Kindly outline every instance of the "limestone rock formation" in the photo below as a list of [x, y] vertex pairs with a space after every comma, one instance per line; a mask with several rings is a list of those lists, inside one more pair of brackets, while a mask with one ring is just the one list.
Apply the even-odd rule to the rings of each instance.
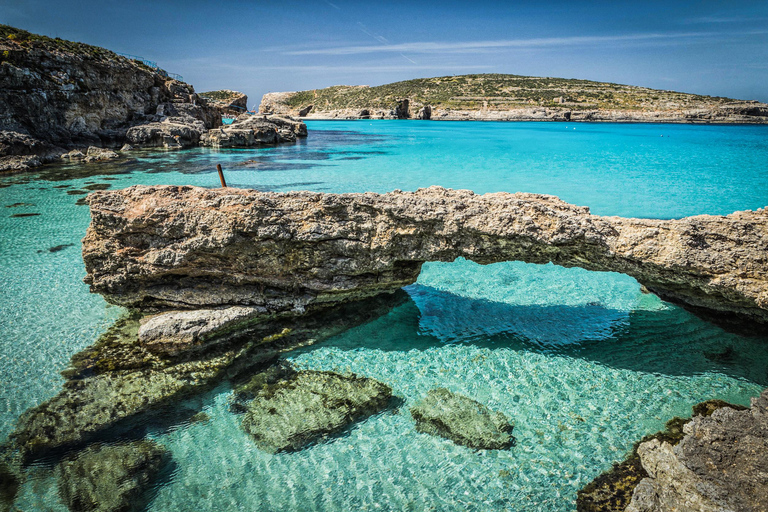
[[207, 132], [202, 139], [203, 145], [217, 147], [246, 147], [275, 144], [285, 142], [293, 142], [299, 137], [307, 137], [307, 129], [305, 124], [287, 117], [241, 114], [232, 124]]
[[684, 512], [718, 512], [725, 511], [758, 512], [768, 510], [768, 399], [768, 390], [764, 390], [760, 397], [753, 398], [750, 410], [738, 410], [728, 407], [719, 408], [709, 416], [696, 416], [682, 428], [686, 436], [675, 446], [656, 439], [640, 444], [638, 451], [642, 464], [650, 476], [639, 483], [626, 512], [663, 512], [673, 510]]
[[426, 397], [415, 404], [409, 411], [415, 420], [417, 431], [449, 439], [458, 444], [477, 449], [507, 449], [515, 443], [511, 434], [513, 427], [509, 420], [503, 413], [489, 410], [486, 406], [467, 397], [453, 393], [444, 388], [438, 388], [429, 391]]
[[216, 108], [224, 114], [231, 115], [239, 115], [248, 110], [248, 98], [246, 94], [237, 91], [227, 90], [200, 92], [199, 96], [203, 98], [212, 106]]
[[267, 385], [257, 393], [253, 401], [249, 404], [241, 427], [254, 438], [259, 448], [271, 453], [298, 450], [322, 437], [338, 432], [355, 422], [383, 410], [388, 405], [393, 391], [386, 385], [373, 379], [354, 376], [344, 376], [332, 372], [300, 371], [283, 380]]
[[267, 314], [292, 311], [300, 315], [306, 310], [395, 290], [416, 280], [424, 261], [452, 261], [460, 256], [483, 264], [513, 260], [626, 273], [665, 299], [695, 308], [768, 323], [768, 210], [737, 212], [727, 216], [704, 215], [676, 220], [630, 219], [590, 215], [588, 208], [574, 206], [547, 195], [498, 193], [482, 195], [433, 187], [412, 192], [341, 194], [294, 192], [282, 194], [248, 190], [161, 186], [137, 186], [122, 190], [94, 192], [88, 199], [93, 217], [82, 246], [90, 289], [113, 303], [143, 309], [204, 309], [238, 306], [264, 307]]
[[56, 467], [59, 494], [70, 510], [80, 512], [92, 511], [105, 512], [127, 512], [143, 510], [147, 503], [147, 493], [169, 456], [167, 450], [154, 442], [141, 440], [117, 445], [93, 445], [75, 455], [64, 458]]
[[[41, 36], [0, 24], [0, 115], [0, 170], [24, 170], [53, 160], [71, 148], [81, 149], [90, 146], [119, 148], [126, 141], [126, 133], [131, 126], [160, 122], [174, 115], [163, 111], [163, 106], [173, 105], [175, 109], [194, 107], [194, 118], [204, 125], [204, 130], [221, 124], [220, 113], [196, 95], [191, 85], [169, 78], [165, 72], [98, 47]], [[156, 136], [151, 144], [142, 140], [141, 145], [158, 145]]]
[[[119, 157], [118, 153], [114, 151], [108, 149], [91, 146], [87, 149], [87, 151], [85, 158], [85, 162], [90, 162], [104, 160], [114, 159]], [[69, 154], [71, 155], [71, 151]]]
[[[298, 318], [278, 318], [223, 316], [220, 310], [206, 318], [213, 324], [205, 333], [193, 318], [184, 317], [190, 311], [167, 314], [174, 319], [162, 331], [160, 322], [149, 328], [152, 318], [142, 325], [138, 313], [120, 320], [101, 337], [96, 344], [73, 356], [70, 366], [63, 374], [67, 380], [61, 393], [23, 413], [9, 438], [9, 446], [0, 446], [0, 474], [21, 474], [13, 468], [45, 456], [54, 450], [82, 446], [109, 429], [114, 432], [127, 430], [151, 417], [168, 418], [167, 406], [193, 394], [201, 393], [225, 379], [233, 379], [269, 364], [283, 352], [322, 341], [347, 329], [379, 317], [407, 299], [405, 292], [399, 291], [358, 303], [334, 307]], [[14, 489], [9, 478], [7, 489], [0, 487], [0, 498]], [[150, 339], [139, 339], [143, 327]], [[171, 339], [164, 339], [164, 333], [171, 333]]]

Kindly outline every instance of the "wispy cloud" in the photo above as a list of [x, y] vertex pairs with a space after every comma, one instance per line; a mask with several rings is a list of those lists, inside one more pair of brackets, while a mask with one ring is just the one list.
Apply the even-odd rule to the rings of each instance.
[[690, 18], [684, 22], [691, 24], [713, 24], [736, 23], [741, 23], [760, 22], [768, 20], [768, 17], [733, 16], [706, 16], [702, 17]]
[[641, 43], [653, 41], [665, 41], [686, 40], [727, 35], [734, 35], [715, 32], [679, 32], [675, 33], [648, 33], [608, 36], [584, 36], [494, 40], [454, 42], [440, 41], [432, 41], [392, 44], [370, 45], [355, 45], [321, 48], [282, 50], [285, 55], [347, 55], [394, 52], [401, 54], [405, 52], [412, 53], [468, 53], [493, 50], [542, 48], [549, 47], [570, 47], [603, 44], [630, 43], [634, 42]]

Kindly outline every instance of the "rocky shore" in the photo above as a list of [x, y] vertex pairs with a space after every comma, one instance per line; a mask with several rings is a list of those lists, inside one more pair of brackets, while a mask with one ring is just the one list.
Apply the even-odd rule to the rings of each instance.
[[665, 431], [648, 436], [636, 444], [634, 450], [627, 459], [599, 477], [578, 493], [578, 512], [718, 512], [725, 511], [758, 512], [768, 510], [768, 459], [765, 455], [768, 450], [768, 389], [753, 399], [750, 408], [713, 400], [694, 406], [692, 419], [673, 418], [668, 424]]
[[[163, 70], [98, 47], [38, 35], [0, 24], [0, 158], [0, 172], [22, 171], [61, 160], [83, 162], [96, 160], [77, 157], [101, 148], [113, 149], [152, 148], [180, 149], [205, 144], [205, 135], [222, 125], [222, 116], [238, 99], [224, 105], [210, 103], [196, 93], [192, 85], [173, 78]], [[259, 122], [276, 134], [284, 134], [286, 124], [298, 124], [285, 118], [279, 122], [261, 118]], [[306, 130], [293, 129], [295, 136], [258, 139], [253, 143], [273, 144], [294, 140], [296, 136], [306, 136]]]
[[[734, 102], [720, 107], [685, 110], [641, 110], [588, 109], [582, 110], [553, 107], [539, 107], [517, 108], [506, 110], [480, 109], [475, 110], [444, 108], [438, 108], [427, 105], [406, 114], [398, 113], [396, 104], [391, 109], [369, 108], [351, 108], [327, 110], [310, 109], [304, 116], [301, 111], [306, 109], [267, 108], [266, 112], [273, 112], [313, 120], [405, 119], [455, 121], [545, 121], [578, 122], [641, 123], [727, 124], [768, 124], [768, 105], [756, 102]], [[266, 99], [267, 104], [272, 103]]]

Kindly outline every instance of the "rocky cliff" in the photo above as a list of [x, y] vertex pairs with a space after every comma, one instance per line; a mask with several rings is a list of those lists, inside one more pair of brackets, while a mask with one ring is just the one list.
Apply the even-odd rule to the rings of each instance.
[[97, 192], [88, 197], [93, 217], [82, 246], [90, 290], [102, 294], [112, 303], [145, 309], [199, 309], [241, 306], [251, 309], [245, 315], [262, 316], [288, 312], [293, 313], [395, 290], [415, 281], [425, 261], [451, 261], [461, 256], [483, 264], [513, 260], [626, 273], [665, 299], [690, 307], [768, 323], [768, 210], [737, 212], [728, 216], [699, 216], [675, 220], [630, 219], [590, 215], [589, 208], [574, 206], [547, 195], [495, 193], [483, 195], [434, 187], [413, 192], [334, 194], [295, 192], [282, 194], [233, 189], [210, 190], [191, 187], [134, 187], [123, 190]]
[[[172, 78], [163, 70], [95, 46], [41, 36], [0, 24], [0, 171], [23, 170], [56, 160], [70, 149], [84, 149], [90, 146], [118, 148], [125, 143], [139, 147], [181, 148], [199, 145], [208, 131], [221, 125], [222, 108], [197, 95], [191, 85]], [[267, 122], [275, 133], [283, 132], [285, 123]], [[235, 98], [226, 105], [243, 104], [246, 98], [243, 94], [241, 99]], [[275, 138], [272, 144], [292, 138]]]
[[38, 35], [3, 25], [0, 30], [0, 164], [2, 170], [21, 169], [51, 160], [64, 152], [64, 148], [95, 146], [119, 147], [125, 142], [127, 130], [134, 125], [161, 121], [168, 117], [164, 110], [189, 107], [184, 111], [207, 129], [221, 124], [220, 113], [196, 95], [191, 85], [168, 77], [164, 71], [152, 68], [139, 61], [120, 56], [103, 48]]
[[768, 123], [768, 105], [759, 102], [698, 95], [593, 81], [494, 74], [483, 74], [416, 79], [373, 87], [363, 86], [337, 86], [316, 90], [264, 94], [259, 112], [301, 116], [311, 119], [400, 119], [540, 121], [668, 122], [697, 123]]

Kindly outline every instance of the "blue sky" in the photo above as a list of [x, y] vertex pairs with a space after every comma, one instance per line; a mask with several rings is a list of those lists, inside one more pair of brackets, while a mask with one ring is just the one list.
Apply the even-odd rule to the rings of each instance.
[[226, 88], [247, 92], [251, 106], [266, 92], [318, 88], [339, 84], [375, 85], [412, 78], [471, 73], [498, 73], [590, 79], [697, 93], [768, 101], [768, 1], [749, 2], [705, 1], [692, 2], [526, 1], [489, 2], [413, 1], [366, 2], [359, 0], [274, 1], [224, 0], [219, 2], [185, 1], [0, 0], [0, 22], [46, 35], [85, 42], [152, 59], [171, 72], [182, 74], [199, 91]]

